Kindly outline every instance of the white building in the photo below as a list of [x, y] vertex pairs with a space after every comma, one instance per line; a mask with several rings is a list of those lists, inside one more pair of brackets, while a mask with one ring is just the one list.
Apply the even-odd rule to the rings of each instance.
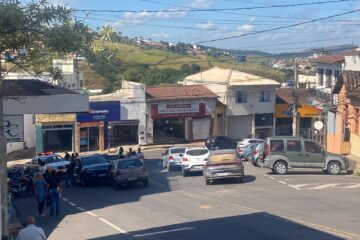
[[114, 93], [107, 94], [94, 96], [90, 96], [90, 101], [120, 101], [120, 121], [116, 122], [111, 122], [112, 129], [113, 135], [112, 140], [116, 146], [121, 146], [119, 145], [133, 143], [141, 145], [145, 145], [147, 140], [146, 137], [146, 112], [145, 89], [145, 85], [143, 84], [122, 80], [122, 88]]
[[76, 61], [75, 58], [69, 58], [67, 59], [53, 59], [53, 66], [57, 68], [62, 71], [63, 75], [63, 79], [59, 80], [54, 83], [57, 85], [62, 86], [80, 93], [83, 93], [84, 87], [84, 76], [83, 72], [79, 71], [79, 70], [76, 65]]
[[251, 136], [255, 136], [264, 137], [273, 135], [274, 121], [275, 91], [280, 85], [277, 81], [241, 72], [236, 70], [213, 67], [215, 68], [186, 77], [183, 82], [184, 85], [203, 85], [219, 96], [218, 100], [227, 106], [226, 115], [226, 129], [225, 134], [235, 139], [239, 139]]

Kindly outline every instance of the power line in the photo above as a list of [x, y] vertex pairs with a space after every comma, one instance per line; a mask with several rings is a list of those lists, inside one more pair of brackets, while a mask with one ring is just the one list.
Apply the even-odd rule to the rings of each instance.
[[283, 29], [290, 28], [315, 22], [324, 20], [336, 17], [341, 16], [347, 15], [352, 13], [359, 12], [360, 10], [360, 9], [356, 9], [356, 10], [349, 11], [344, 13], [337, 14], [325, 17], [315, 19], [308, 21], [298, 23], [284, 26], [274, 28], [263, 30], [258, 31], [250, 33], [248, 33], [237, 35], [226, 37], [220, 38], [204, 41], [196, 42], [196, 44], [200, 44], [214, 42], [242, 37], [259, 34], [263, 33], [270, 32]]
[[122, 13], [140, 13], [144, 12], [151, 13], [157, 13], [161, 12], [163, 13], [186, 12], [218, 12], [227, 11], [250, 10], [261, 9], [278, 8], [295, 7], [313, 5], [317, 5], [333, 3], [350, 2], [356, 1], [354, 0], [331, 0], [329, 1], [324, 1], [310, 2], [290, 4], [282, 4], [266, 6], [249, 7], [227, 8], [218, 8], [198, 9], [200, 8], [192, 9], [181, 9], [159, 10], [120, 10], [100, 9], [102, 10], [96, 9], [72, 9], [73, 11], [78, 12], [101, 12]]

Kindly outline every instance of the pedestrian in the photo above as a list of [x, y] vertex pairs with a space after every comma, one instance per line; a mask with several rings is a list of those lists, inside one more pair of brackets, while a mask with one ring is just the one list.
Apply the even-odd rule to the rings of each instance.
[[69, 184], [74, 182], [74, 171], [76, 163], [75, 155], [73, 152], [70, 158], [70, 164], [68, 166], [66, 173], [66, 177], [65, 182], [66, 188], [67, 188], [71, 185]]
[[119, 153], [120, 158], [124, 158], [125, 156], [125, 151], [122, 146], [121, 148], [120, 146], [119, 151], [118, 155]]
[[131, 147], [130, 146], [128, 153], [127, 152], [127, 157], [131, 157], [133, 155], [133, 151]]
[[44, 208], [46, 199], [46, 183], [41, 173], [39, 172], [35, 175], [34, 180], [35, 194], [38, 205], [38, 212], [40, 216], [45, 216], [44, 212]]
[[60, 174], [57, 174], [55, 170], [52, 170], [48, 179], [47, 184], [47, 188], [49, 196], [50, 202], [50, 216], [53, 216], [54, 214], [59, 215], [60, 208], [59, 204], [59, 200], [61, 189], [61, 183]]
[[65, 152], [64, 159], [67, 161], [71, 160], [70, 159], [70, 155], [66, 150]]
[[44, 230], [41, 228], [36, 226], [35, 223], [35, 218], [32, 216], [28, 216], [26, 219], [26, 224], [27, 226], [25, 228], [21, 229], [16, 239], [17, 240], [46, 240], [46, 236]]
[[141, 160], [142, 162], [144, 159], [144, 155], [141, 151], [141, 149], [139, 146], [138, 151], [136, 154], [137, 158]]

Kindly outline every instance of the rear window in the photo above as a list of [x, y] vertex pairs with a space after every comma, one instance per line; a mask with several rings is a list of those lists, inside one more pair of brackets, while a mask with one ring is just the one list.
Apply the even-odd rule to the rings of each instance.
[[204, 149], [193, 149], [195, 150], [190, 150], [186, 152], [187, 155], [192, 156], [199, 156], [204, 155], [208, 153], [208, 150]]
[[130, 168], [139, 167], [143, 166], [142, 162], [138, 159], [130, 159], [128, 160], [124, 160], [118, 161], [118, 168], [121, 169], [125, 169]]
[[271, 140], [270, 143], [270, 150], [271, 152], [284, 151], [284, 141], [282, 140]]
[[239, 160], [236, 154], [216, 154], [218, 155], [213, 155], [209, 157], [208, 163], [215, 164], [221, 164], [229, 162], [234, 162]]
[[171, 149], [171, 153], [174, 154], [180, 154], [185, 152], [186, 148], [177, 148], [175, 149]]

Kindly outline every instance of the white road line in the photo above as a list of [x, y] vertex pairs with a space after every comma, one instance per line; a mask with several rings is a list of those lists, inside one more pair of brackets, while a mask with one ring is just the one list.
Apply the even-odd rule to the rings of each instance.
[[287, 183], [283, 181], [278, 181], [278, 182], [283, 184], [286, 185]]
[[340, 183], [336, 183], [332, 184], [325, 184], [317, 186], [312, 188], [307, 188], [310, 190], [316, 190], [328, 188], [333, 188], [338, 185], [340, 185]]
[[359, 188], [360, 186], [360, 184], [355, 184], [353, 185], [352, 185], [344, 187], [342, 187], [346, 189], [350, 189]]
[[181, 228], [168, 230], [161, 231], [148, 233], [142, 234], [138, 234], [132, 236], [136, 237], [142, 237], [146, 236], [157, 235], [165, 233], [168, 233], [182, 231], [195, 229], [192, 227], [183, 227], [185, 228]]
[[65, 201], [68, 201], [68, 199], [66, 198], [61, 198]]
[[76, 204], [72, 202], [68, 201], [70, 202], [68, 202], [71, 206], [76, 207]]
[[268, 177], [271, 179], [275, 180], [275, 178], [273, 177]]
[[298, 184], [296, 185], [288, 185], [291, 187], [298, 190], [301, 190], [301, 187], [304, 187], [310, 185], [308, 184]]
[[77, 207], [77, 209], [81, 211], [85, 211], [85, 209], [81, 207]]
[[90, 211], [86, 211], [86, 213], [94, 217], [97, 217], [97, 215]]
[[128, 233], [124, 230], [116, 226], [105, 219], [101, 218], [98, 219], [100, 220], [106, 224], [113, 228], [119, 232], [125, 234], [126, 234]]

